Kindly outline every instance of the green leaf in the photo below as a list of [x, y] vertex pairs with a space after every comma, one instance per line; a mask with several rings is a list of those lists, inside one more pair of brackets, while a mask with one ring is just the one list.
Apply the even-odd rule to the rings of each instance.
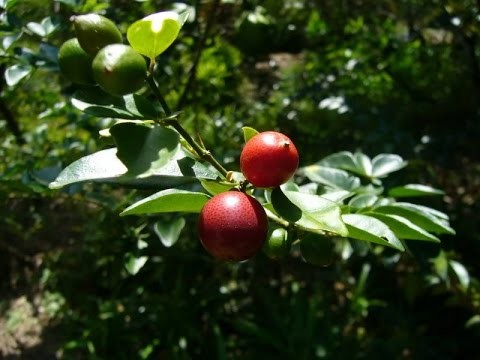
[[342, 218], [348, 229], [348, 237], [355, 239], [366, 241], [394, 248], [404, 252], [404, 246], [388, 226], [379, 220], [370, 216], [358, 214], [344, 214]]
[[465, 327], [468, 328], [469, 328], [476, 325], [480, 325], [480, 314], [479, 316], [478, 314], [473, 316], [466, 322]]
[[348, 205], [353, 208], [355, 209], [359, 209], [371, 207], [377, 202], [378, 198], [376, 195], [370, 194], [361, 194], [354, 197], [350, 200]]
[[119, 149], [114, 148], [100, 151], [82, 158], [71, 164], [61, 172], [55, 181], [50, 184], [50, 188], [60, 188], [68, 184], [86, 181], [93, 181], [122, 184], [140, 188], [149, 188], [153, 187], [158, 189], [173, 187], [203, 179], [216, 179], [219, 175], [209, 168], [191, 158], [178, 141], [178, 135], [175, 131], [158, 126], [150, 127], [140, 124], [127, 122], [114, 125], [111, 129], [112, 135], [117, 143]]
[[245, 143], [249, 141], [248, 140], [252, 139], [251, 138], [259, 133], [258, 131], [251, 127], [242, 127], [243, 134]]
[[8, 86], [13, 86], [17, 85], [20, 81], [29, 75], [33, 69], [30, 65], [16, 64], [7, 68], [5, 72], [5, 80]]
[[449, 225], [448, 220], [443, 217], [439, 217], [438, 215], [445, 216], [445, 214], [424, 206], [417, 205], [409, 203], [398, 202], [394, 204], [376, 207], [373, 211], [391, 215], [398, 215], [405, 218], [419, 227], [429, 232], [441, 234], [445, 233], [448, 234], [455, 234], [455, 232]]
[[461, 287], [464, 291], [468, 289], [470, 282], [470, 277], [468, 272], [464, 265], [457, 261], [453, 260], [449, 260], [449, 265], [452, 270], [457, 278], [461, 286]]
[[394, 197], [408, 197], [425, 196], [438, 195], [442, 195], [445, 193], [440, 190], [429, 186], [418, 184], [407, 184], [407, 185], [396, 187], [389, 190], [389, 196]]
[[401, 239], [418, 240], [430, 241], [435, 242], [441, 242], [438, 238], [413, 223], [407, 219], [403, 217], [396, 215], [389, 215], [378, 213], [373, 212], [369, 212], [364, 215], [372, 216], [376, 218], [384, 223], [395, 233], [397, 237]]
[[201, 180], [201, 184], [202, 186], [206, 191], [212, 195], [217, 195], [217, 194], [231, 190], [234, 185], [235, 184], [229, 183], [225, 183], [213, 180]]
[[136, 275], [146, 263], [148, 259], [148, 257], [146, 256], [136, 257], [131, 254], [127, 255], [127, 260], [125, 264], [125, 267], [127, 271], [130, 275]]
[[354, 155], [355, 162], [357, 166], [356, 171], [358, 173], [361, 175], [368, 176], [366, 177], [371, 177], [372, 173], [372, 163], [369, 157], [364, 154], [360, 152], [356, 152]]
[[154, 230], [156, 234], [159, 238], [162, 243], [165, 247], [170, 247], [174, 245], [178, 241], [180, 234], [186, 223], [185, 219], [183, 217], [179, 217], [172, 221], [157, 221], [154, 225]]
[[351, 196], [352, 194], [351, 192], [343, 190], [339, 190], [337, 191], [333, 191], [321, 194], [320, 196], [325, 199], [338, 203], [340, 203], [345, 199]]
[[[329, 231], [343, 236], [347, 236], [348, 232], [341, 218], [341, 211], [339, 205], [320, 196], [292, 191], [283, 190], [277, 188], [272, 191], [272, 203], [275, 209], [282, 217], [286, 216], [286, 219], [292, 222], [304, 229], [312, 232], [323, 233], [323, 231]], [[283, 198], [279, 192], [279, 189], [284, 196]]]
[[203, 193], [176, 189], [165, 189], [141, 200], [130, 206], [121, 213], [120, 216], [156, 213], [180, 212], [199, 213], [205, 204], [209, 200], [209, 196]]
[[346, 170], [354, 172], [357, 172], [357, 164], [351, 152], [343, 151], [341, 152], [335, 153], [326, 157], [319, 162], [319, 165], [334, 168]]
[[88, 114], [98, 117], [109, 117], [123, 119], [149, 120], [162, 118], [163, 114], [159, 109], [154, 107], [150, 101], [139, 95], [134, 94], [130, 94], [123, 97], [115, 96], [106, 93], [98, 88], [94, 87], [84, 90], [80, 90], [75, 93], [71, 101], [74, 107]]
[[302, 169], [304, 174], [308, 178], [312, 181], [331, 187], [335, 189], [351, 191], [360, 187], [361, 183], [359, 178], [351, 175], [346, 172], [347, 171], [316, 165], [312, 165], [306, 167]]
[[392, 172], [397, 171], [401, 169], [408, 164], [398, 155], [394, 154], [380, 154], [372, 159], [372, 172], [371, 176], [377, 178], [383, 177], [387, 175]]
[[150, 15], [132, 24], [127, 31], [127, 38], [130, 44], [136, 51], [152, 60], [166, 50], [173, 42], [177, 37], [186, 17], [175, 12], [170, 11], [166, 11]]
[[48, 186], [53, 189], [60, 188], [69, 184], [84, 181], [94, 181], [117, 178], [126, 173], [127, 169], [123, 163], [116, 157], [116, 148], [112, 148], [97, 152], [93, 154], [83, 157], [71, 164], [61, 172], [55, 180]]

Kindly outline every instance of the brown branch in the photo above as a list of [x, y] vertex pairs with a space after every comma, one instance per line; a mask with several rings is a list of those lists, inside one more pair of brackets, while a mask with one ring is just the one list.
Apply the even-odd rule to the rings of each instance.
[[213, 0], [212, 6], [209, 13], [205, 27], [204, 31], [198, 43], [194, 59], [193, 64], [189, 72], [189, 76], [186, 83], [182, 93], [177, 104], [177, 109], [182, 109], [187, 101], [187, 97], [189, 93], [192, 89], [196, 78], [197, 68], [203, 51], [210, 32], [214, 22], [217, 9], [220, 3], [220, 0]]

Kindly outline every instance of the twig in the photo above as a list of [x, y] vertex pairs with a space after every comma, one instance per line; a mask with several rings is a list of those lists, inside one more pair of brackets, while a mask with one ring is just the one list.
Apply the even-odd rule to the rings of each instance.
[[[194, 140], [182, 125], [178, 121], [176, 117], [172, 117], [157, 121], [159, 123], [163, 126], [170, 126], [174, 128], [187, 142], [194, 150], [200, 158], [208, 162], [216, 169], [227, 179], [228, 172], [218, 161], [211, 153], [211, 152]], [[161, 104], [167, 117], [173, 115], [169, 107], [161, 93], [155, 81], [151, 74], [147, 78], [147, 82], [152, 90], [154, 94]]]
[[220, 3], [220, 0], [214, 0], [206, 23], [204, 31], [198, 43], [197, 47], [196, 52], [192, 66], [189, 72], [189, 76], [186, 83], [182, 93], [177, 104], [177, 109], [182, 109], [186, 102], [188, 94], [193, 86], [196, 78], [196, 74], [198, 65], [212, 26], [213, 26], [217, 9]]

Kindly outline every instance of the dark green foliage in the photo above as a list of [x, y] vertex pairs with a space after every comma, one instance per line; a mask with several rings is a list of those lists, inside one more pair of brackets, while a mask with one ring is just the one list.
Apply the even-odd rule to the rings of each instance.
[[[311, 195], [334, 193], [338, 204], [327, 211], [347, 218], [336, 223], [346, 222], [360, 240], [334, 236], [334, 260], [329, 267], [316, 267], [302, 260], [301, 232], [293, 231], [291, 253], [281, 261], [269, 259], [263, 252], [244, 264], [219, 263], [206, 254], [197, 240], [195, 216], [163, 213], [151, 216], [118, 216], [131, 205], [130, 212], [164, 208], [166, 199], [194, 213], [204, 200], [201, 193], [227, 190], [207, 182], [217, 174], [179, 145], [176, 136], [160, 128], [128, 123], [113, 126], [112, 137], [103, 130], [113, 125], [112, 117], [128, 120], [162, 120], [164, 111], [147, 92], [113, 99], [104, 93], [92, 96], [59, 76], [55, 53], [62, 43], [74, 35], [70, 15], [99, 12], [115, 21], [124, 35], [133, 22], [152, 12], [172, 8], [172, 1], [3, 1], [2, 5], [0, 60], [2, 72], [0, 120], [0, 205], [0, 329], [19, 335], [14, 301], [24, 295], [37, 311], [31, 316], [42, 324], [41, 343], [26, 346], [16, 339], [21, 358], [51, 358], [57, 351], [65, 358], [120, 359], [473, 359], [478, 357], [480, 297], [479, 266], [480, 249], [479, 206], [480, 163], [478, 158], [480, 77], [478, 4], [474, 1], [280, 1], [223, 1], [176, 3], [178, 10], [194, 9], [175, 43], [157, 59], [156, 79], [172, 110], [183, 110], [178, 119], [192, 134], [200, 134], [205, 145], [230, 170], [237, 170], [244, 125], [263, 131], [277, 129], [293, 139], [302, 159], [297, 188]], [[124, 172], [107, 175], [144, 190], [133, 190], [114, 184], [71, 184], [58, 191], [47, 188], [60, 171], [84, 156], [109, 150]], [[306, 228], [322, 219], [306, 208], [311, 202], [289, 185], [273, 194], [256, 193], [272, 203], [272, 209], [296, 214]], [[394, 154], [389, 160], [398, 171], [385, 177], [380, 168], [366, 166], [362, 154]], [[375, 244], [391, 235], [379, 226], [373, 235], [360, 226], [366, 217], [368, 226], [384, 222], [398, 237], [397, 249], [405, 246], [406, 252]], [[125, 141], [136, 132], [154, 149], [138, 159], [130, 155], [142, 145]], [[255, 30], [258, 22], [262, 35], [250, 40], [240, 39]], [[181, 183], [183, 188], [172, 193], [157, 192]], [[183, 178], [205, 178], [204, 188]], [[175, 163], [176, 176], [166, 176], [165, 168]], [[167, 164], [157, 161], [159, 153], [169, 153]], [[0, 357], [7, 356], [2, 341], [0, 330]], [[151, 202], [134, 204], [152, 195]], [[210, 29], [209, 35], [202, 41], [204, 29]]]

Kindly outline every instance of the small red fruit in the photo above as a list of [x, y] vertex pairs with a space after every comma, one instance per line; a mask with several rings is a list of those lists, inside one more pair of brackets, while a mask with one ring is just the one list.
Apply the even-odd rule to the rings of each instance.
[[276, 187], [288, 181], [293, 175], [298, 167], [299, 159], [298, 151], [292, 141], [285, 135], [281, 133], [272, 131], [266, 131], [258, 134], [252, 137], [246, 144], [241, 154], [240, 161], [241, 170], [246, 179], [252, 184], [257, 187], [265, 188]]
[[203, 245], [208, 252], [215, 257], [221, 260], [241, 261], [251, 258], [255, 253], [261, 249], [267, 236], [268, 228], [268, 220], [265, 211], [260, 203], [252, 197], [242, 192], [236, 191], [229, 191], [213, 196], [204, 206], [200, 214], [198, 227], [200, 239]]

